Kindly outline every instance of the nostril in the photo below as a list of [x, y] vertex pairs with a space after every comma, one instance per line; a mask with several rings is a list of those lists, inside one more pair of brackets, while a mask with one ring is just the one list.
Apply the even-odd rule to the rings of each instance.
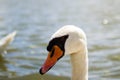
[[51, 54], [50, 55], [51, 59], [52, 58], [54, 54], [55, 50], [53, 47]]

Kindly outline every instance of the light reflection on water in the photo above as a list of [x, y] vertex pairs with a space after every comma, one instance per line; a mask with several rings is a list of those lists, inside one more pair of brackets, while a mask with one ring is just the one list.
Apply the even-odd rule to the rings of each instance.
[[[119, 80], [120, 76], [120, 63], [119, 65], [120, 59], [120, 31], [119, 33], [120, 25], [120, 14], [119, 5], [120, 1], [118, 0], [112, 1], [114, 0], [84, 0], [78, 1], [80, 0], [72, 1], [64, 0], [56, 1], [52, 0], [50, 1], [44, 0], [46, 1], [36, 0], [37, 1], [31, 0], [25, 0], [27, 1], [21, 0], [20, 1], [14, 0], [0, 0], [0, 38], [1, 38], [10, 32], [11, 32], [17, 29], [18, 33], [14, 41], [8, 48], [8, 54], [0, 55], [0, 76], [3, 77], [13, 77], [28, 74], [35, 72], [38, 72], [40, 67], [44, 60], [47, 54], [46, 47], [50, 37], [57, 29], [66, 24], [73, 24], [78, 26], [82, 28], [86, 33], [88, 39], [89, 59], [89, 74], [90, 79], [92, 79], [96, 78], [99, 80], [103, 79], [112, 80]], [[69, 57], [65, 57], [57, 63], [53, 69], [52, 69], [48, 72], [49, 74], [70, 76], [70, 67]], [[71, 4], [68, 3], [73, 3]]]

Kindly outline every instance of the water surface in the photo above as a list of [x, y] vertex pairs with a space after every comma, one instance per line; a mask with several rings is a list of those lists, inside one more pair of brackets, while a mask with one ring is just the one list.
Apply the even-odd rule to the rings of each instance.
[[[38, 73], [40, 67], [44, 61], [47, 55], [46, 47], [50, 37], [54, 32], [62, 26], [68, 24], [72, 24], [78, 26], [84, 30], [86, 34], [88, 39], [89, 61], [89, 79], [92, 80], [119, 80], [120, 78], [120, 8], [119, 10], [120, 4], [120, 0], [56, 0], [50, 0], [52, 1], [46, 0], [0, 0], [0, 38], [4, 37], [4, 36], [13, 31], [16, 30], [18, 31], [17, 35], [13, 43], [9, 46], [7, 50], [8, 54], [6, 54], [0, 55], [0, 79], [5, 80], [8, 78], [17, 77], [34, 73]], [[71, 72], [70, 62], [68, 56], [66, 56], [57, 63], [47, 74], [61, 76], [65, 76], [69, 77]]]

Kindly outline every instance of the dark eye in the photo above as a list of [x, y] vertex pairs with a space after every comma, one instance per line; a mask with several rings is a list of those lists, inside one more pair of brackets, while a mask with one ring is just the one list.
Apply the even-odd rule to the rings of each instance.
[[55, 49], [53, 47], [53, 49], [50, 55], [51, 59], [53, 57]]

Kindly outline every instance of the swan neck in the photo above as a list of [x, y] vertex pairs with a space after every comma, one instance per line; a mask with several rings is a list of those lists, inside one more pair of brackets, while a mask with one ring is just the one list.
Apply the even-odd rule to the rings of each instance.
[[72, 79], [70, 80], [88, 80], [88, 59], [87, 50], [85, 50], [85, 51], [71, 54], [70, 59], [71, 57], [72, 71]]

